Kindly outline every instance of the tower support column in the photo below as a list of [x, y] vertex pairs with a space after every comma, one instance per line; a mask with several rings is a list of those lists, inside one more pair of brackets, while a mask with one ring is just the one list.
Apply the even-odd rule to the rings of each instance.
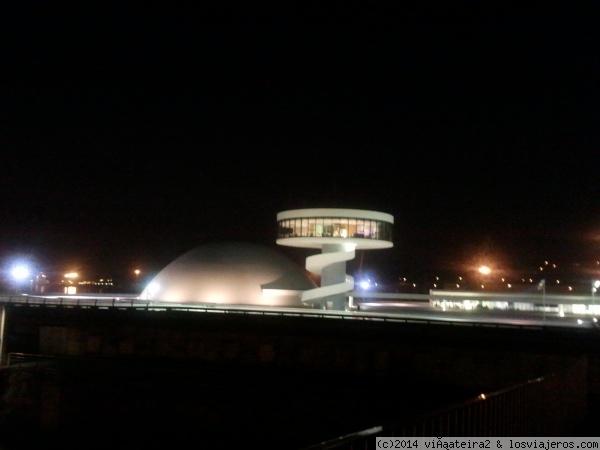
[[[342, 260], [342, 261], [331, 263], [321, 269], [321, 286], [329, 286], [341, 284], [344, 284], [346, 280], [346, 260]], [[325, 309], [340, 310], [345, 310], [347, 293], [337, 293], [323, 298], [325, 305]], [[322, 254], [345, 252], [346, 250], [344, 244], [325, 244], [322, 248]]]

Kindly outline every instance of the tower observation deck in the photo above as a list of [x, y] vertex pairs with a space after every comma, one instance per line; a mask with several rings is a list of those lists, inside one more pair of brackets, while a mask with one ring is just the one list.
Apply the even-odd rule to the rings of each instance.
[[286, 246], [321, 249], [321, 254], [309, 256], [306, 260], [306, 269], [321, 276], [320, 287], [304, 291], [300, 299], [305, 303], [325, 309], [345, 310], [347, 294], [354, 289], [354, 278], [346, 273], [346, 262], [355, 258], [355, 250], [385, 249], [393, 247], [392, 236], [393, 216], [386, 213], [366, 210], [346, 209], [315, 208], [283, 211], [277, 214], [278, 228], [277, 244]]

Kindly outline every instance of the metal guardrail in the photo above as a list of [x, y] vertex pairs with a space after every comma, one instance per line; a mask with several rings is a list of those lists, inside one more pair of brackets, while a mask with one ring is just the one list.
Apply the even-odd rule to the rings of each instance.
[[76, 297], [56, 297], [50, 296], [46, 297], [38, 296], [27, 296], [21, 295], [19, 296], [0, 296], [0, 304], [24, 305], [31, 306], [50, 306], [79, 307], [83, 308], [88, 307], [114, 307], [123, 308], [127, 307], [134, 308], [147, 308], [151, 302], [133, 298], [121, 297], [84, 297], [80, 296]]

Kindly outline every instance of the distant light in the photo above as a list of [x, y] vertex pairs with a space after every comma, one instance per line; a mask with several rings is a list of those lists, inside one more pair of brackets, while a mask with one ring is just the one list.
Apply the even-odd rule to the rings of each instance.
[[359, 284], [362, 290], [368, 290], [370, 287], [371, 286], [369, 280], [364, 280], [359, 283]]
[[491, 272], [491, 268], [485, 265], [481, 266], [480, 265], [479, 269], [478, 269], [481, 274], [486, 275], [490, 274]]
[[600, 289], [600, 280], [595, 280], [593, 283], [594, 288], [598, 289], [599, 287]]
[[486, 395], [483, 393], [482, 392], [479, 396], [479, 398], [483, 399], [484, 400], [486, 399]]
[[581, 319], [577, 319], [577, 323], [580, 325], [583, 324], [583, 320]]
[[68, 273], [64, 274], [64, 277], [67, 278], [78, 278], [78, 273], [74, 272], [70, 272], [72, 273]]
[[17, 266], [12, 269], [11, 273], [12, 277], [16, 280], [22, 280], [28, 277], [30, 273], [28, 268], [25, 266]]

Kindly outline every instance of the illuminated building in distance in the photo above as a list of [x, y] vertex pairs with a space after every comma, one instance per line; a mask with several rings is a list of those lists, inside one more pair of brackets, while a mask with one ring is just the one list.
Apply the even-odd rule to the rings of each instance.
[[306, 269], [321, 276], [321, 282], [319, 287], [307, 290], [300, 295], [303, 303], [326, 309], [343, 310], [347, 309], [346, 299], [354, 287], [354, 278], [346, 273], [346, 262], [355, 258], [355, 249], [384, 249], [393, 247], [392, 236], [393, 216], [386, 213], [366, 210], [321, 208], [282, 211], [277, 214], [278, 228], [277, 244], [295, 247], [321, 249], [321, 254], [309, 256], [306, 260]]

